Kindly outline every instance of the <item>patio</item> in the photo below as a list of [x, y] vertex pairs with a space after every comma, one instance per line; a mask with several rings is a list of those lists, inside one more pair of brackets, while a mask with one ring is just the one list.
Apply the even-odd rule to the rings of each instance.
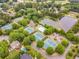
[[54, 33], [53, 34], [48, 36], [50, 39], [53, 39], [59, 43], [61, 43], [62, 39], [64, 39], [64, 37], [59, 35], [60, 34]]

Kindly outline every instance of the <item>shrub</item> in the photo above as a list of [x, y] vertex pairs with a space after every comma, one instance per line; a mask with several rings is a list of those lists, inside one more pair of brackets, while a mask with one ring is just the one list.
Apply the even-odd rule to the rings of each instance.
[[63, 54], [65, 50], [64, 46], [62, 44], [58, 44], [58, 46], [57, 46], [55, 51], [60, 54]]
[[44, 44], [44, 42], [42, 41], [38, 41], [37, 43], [37, 47], [42, 48]]
[[67, 39], [63, 39], [65, 40], [62, 40], [61, 44], [65, 47], [67, 47], [69, 43]]
[[54, 49], [52, 47], [48, 47], [46, 50], [47, 54], [52, 55], [54, 53]]

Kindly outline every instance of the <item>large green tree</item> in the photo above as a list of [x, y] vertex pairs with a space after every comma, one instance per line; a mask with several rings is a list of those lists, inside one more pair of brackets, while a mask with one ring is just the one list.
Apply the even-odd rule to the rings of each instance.
[[7, 55], [8, 57], [9, 52], [8, 47], [9, 46], [7, 41], [1, 41], [0, 44], [0, 57], [5, 58]]
[[52, 55], [54, 53], [54, 49], [52, 47], [48, 47], [46, 50], [47, 54]]
[[61, 44], [65, 47], [67, 47], [69, 43], [70, 42], [66, 39], [62, 40]]
[[37, 43], [37, 47], [40, 48], [42, 48], [44, 46], [44, 42], [42, 41], [38, 41]]
[[23, 40], [22, 44], [26, 46], [26, 45], [30, 45], [31, 41], [29, 37], [25, 37]]
[[10, 39], [10, 42], [17, 40], [22, 41], [25, 36], [24, 34], [16, 31], [13, 32], [12, 31], [9, 35]]
[[62, 54], [64, 53], [65, 49], [65, 48], [62, 44], [58, 44], [55, 50], [57, 53]]
[[18, 51], [13, 51], [4, 59], [20, 59], [20, 52]]

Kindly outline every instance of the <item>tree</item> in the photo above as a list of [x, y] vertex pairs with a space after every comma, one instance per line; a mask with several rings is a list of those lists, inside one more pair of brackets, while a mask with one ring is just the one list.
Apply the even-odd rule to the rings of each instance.
[[18, 23], [12, 23], [12, 25], [13, 29], [17, 29], [21, 27]]
[[26, 26], [29, 22], [29, 20], [27, 19], [22, 19], [24, 20], [20, 20], [18, 23], [23, 26]]
[[48, 47], [46, 50], [47, 54], [52, 55], [54, 53], [54, 49], [52, 47]]
[[9, 5], [7, 3], [3, 3], [1, 6], [2, 8], [6, 10], [7, 9], [9, 9]]
[[5, 58], [9, 53], [8, 46], [9, 46], [7, 41], [1, 41], [0, 44], [0, 57]]
[[62, 40], [61, 44], [65, 47], [67, 47], [69, 43], [67, 39], [63, 39], [65, 40]]
[[38, 41], [37, 43], [37, 47], [42, 48], [44, 44], [44, 42], [42, 41]]
[[28, 31], [24, 30], [24, 27], [20, 27], [18, 30], [18, 32], [22, 33], [26, 36], [30, 35], [29, 34]]
[[35, 36], [33, 35], [31, 35], [29, 36], [31, 41], [35, 41]]
[[13, 32], [12, 31], [9, 35], [10, 39], [10, 42], [17, 40], [22, 41], [25, 36], [24, 34], [16, 31]]
[[25, 46], [28, 45], [30, 45], [31, 42], [29, 37], [25, 37], [23, 40], [22, 44]]
[[24, 30], [23, 33], [26, 37], [27, 36], [29, 35], [28, 31]]
[[0, 28], [0, 36], [1, 34], [2, 36], [3, 32]]
[[3, 33], [5, 35], [9, 35], [10, 33], [13, 29], [7, 29], [9, 30], [4, 30]]
[[0, 59], [2, 59], [1, 56]]
[[3, 20], [0, 20], [0, 26], [2, 26], [6, 24], [7, 23]]
[[73, 56], [73, 52], [71, 51], [70, 51], [67, 53], [69, 54], [67, 55], [72, 57]]
[[54, 31], [55, 33], [55, 29], [53, 27], [49, 26], [45, 26], [46, 28], [44, 32], [44, 34], [49, 35], [53, 33]]
[[61, 45], [63, 44], [58, 44], [55, 50], [57, 53], [62, 54], [63, 54], [65, 50], [64, 46]]
[[11, 52], [5, 59], [20, 59], [20, 52], [19, 51], [15, 51], [15, 50]]
[[66, 36], [68, 40], [73, 41], [74, 39], [75, 38], [73, 33], [67, 33]]

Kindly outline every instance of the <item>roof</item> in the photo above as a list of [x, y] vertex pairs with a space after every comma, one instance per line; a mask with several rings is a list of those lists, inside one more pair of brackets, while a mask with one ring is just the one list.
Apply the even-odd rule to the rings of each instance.
[[32, 57], [31, 56], [27, 54], [22, 54], [24, 55], [21, 55], [20, 59], [32, 59]]
[[48, 19], [45, 19], [41, 21], [41, 24], [43, 25], [47, 25], [57, 28], [55, 29], [60, 29], [58, 22]]
[[64, 16], [66, 17], [61, 18], [60, 22], [59, 20], [60, 26], [65, 32], [69, 32], [67, 31], [70, 30], [73, 26], [74, 25], [76, 24], [77, 20], [69, 16]]
[[30, 27], [35, 27], [35, 23], [31, 20], [28, 25]]
[[10, 45], [12, 49], [19, 48], [20, 46], [20, 42], [18, 41], [13, 41]]
[[55, 27], [55, 28], [60, 30], [61, 29], [65, 31], [63, 32], [68, 32], [73, 26], [74, 25], [75, 25], [77, 21], [78, 20], [69, 16], [63, 16], [65, 17], [61, 18], [61, 20], [57, 21], [49, 20], [51, 19], [45, 19], [41, 21], [41, 24], [44, 25], [46, 24], [50, 26]]

